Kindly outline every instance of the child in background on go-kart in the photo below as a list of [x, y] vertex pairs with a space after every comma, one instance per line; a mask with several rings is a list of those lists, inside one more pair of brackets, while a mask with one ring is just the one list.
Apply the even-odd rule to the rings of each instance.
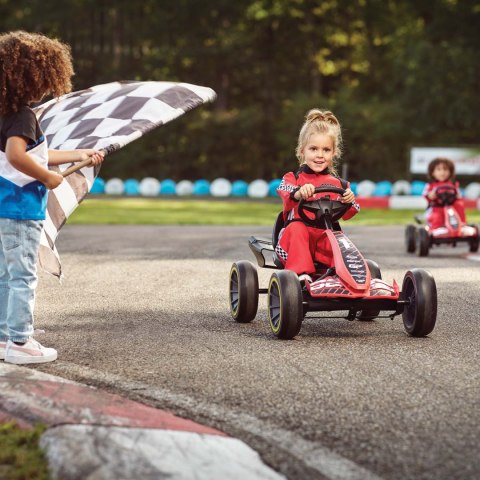
[[428, 207], [425, 216], [428, 225], [433, 230], [444, 227], [444, 217], [443, 208], [439, 201], [436, 192], [437, 187], [447, 186], [454, 187], [457, 192], [457, 198], [452, 206], [458, 214], [462, 222], [466, 222], [465, 210], [463, 201], [460, 196], [458, 182], [454, 182], [455, 174], [455, 165], [450, 159], [444, 158], [436, 158], [430, 162], [428, 169], [428, 176], [431, 181], [425, 187], [423, 195], [428, 201]]
[[277, 191], [283, 201], [283, 211], [285, 226], [280, 233], [278, 243], [275, 249], [275, 253], [286, 269], [294, 271], [299, 277], [301, 281], [312, 280], [310, 275], [315, 273], [314, 261], [333, 267], [333, 255], [330, 244], [326, 239], [325, 230], [305, 225], [300, 218], [298, 211], [298, 204], [301, 199], [307, 200], [326, 195], [325, 193], [317, 194], [312, 198], [315, 188], [329, 186], [346, 189], [342, 197], [335, 193], [332, 199], [339, 200], [343, 203], [352, 203], [351, 208], [343, 215], [342, 219], [347, 220], [354, 216], [360, 209], [350, 188], [349, 183], [340, 179], [337, 175], [334, 162], [341, 156], [342, 141], [341, 128], [337, 119], [332, 112], [316, 109], [312, 109], [307, 113], [305, 122], [301, 128], [296, 149], [296, 153], [300, 166], [298, 172], [289, 172], [284, 175]]

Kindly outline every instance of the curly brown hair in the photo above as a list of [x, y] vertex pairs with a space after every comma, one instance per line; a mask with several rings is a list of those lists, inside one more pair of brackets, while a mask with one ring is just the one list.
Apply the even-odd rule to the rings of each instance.
[[443, 164], [449, 171], [450, 175], [449, 180], [453, 181], [455, 177], [455, 165], [453, 161], [447, 158], [437, 157], [430, 162], [428, 166], [428, 177], [432, 180], [437, 180], [433, 176], [433, 172], [436, 167]]
[[71, 77], [74, 74], [70, 47], [55, 39], [51, 39], [43, 35], [21, 31], [16, 31], [0, 35], [0, 116], [19, 111], [20, 107], [39, 101], [49, 94], [56, 97], [72, 91]]

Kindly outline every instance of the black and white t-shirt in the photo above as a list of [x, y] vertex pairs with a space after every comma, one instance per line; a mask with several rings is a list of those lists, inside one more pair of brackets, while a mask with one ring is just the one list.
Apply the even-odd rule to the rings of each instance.
[[8, 138], [16, 136], [21, 137], [27, 140], [27, 152], [33, 159], [46, 168], [48, 164], [48, 149], [46, 140], [41, 130], [34, 112], [29, 107], [25, 106], [18, 111], [0, 119], [0, 217], [24, 220], [44, 220], [47, 200], [47, 189], [41, 182], [15, 169], [7, 159], [5, 151]]

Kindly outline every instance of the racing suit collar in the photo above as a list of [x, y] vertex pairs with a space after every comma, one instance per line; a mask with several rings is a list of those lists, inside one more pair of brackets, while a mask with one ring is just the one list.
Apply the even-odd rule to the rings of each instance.
[[322, 175], [326, 175], [330, 174], [328, 167], [327, 167], [322, 171], [317, 173], [312, 170], [307, 164], [303, 164], [300, 168], [300, 172], [307, 173], [305, 174]]

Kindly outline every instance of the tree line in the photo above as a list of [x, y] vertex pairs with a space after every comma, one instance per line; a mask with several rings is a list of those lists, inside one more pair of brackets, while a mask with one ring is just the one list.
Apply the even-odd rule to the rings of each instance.
[[344, 153], [340, 166], [348, 165], [348, 179], [394, 180], [408, 177], [409, 147], [427, 145], [446, 146], [479, 144], [480, 118], [480, 98], [478, 91], [480, 72], [480, 7], [477, 0], [224, 0], [18, 0], [0, 0], [0, 20], [3, 31], [22, 29], [56, 37], [71, 45], [75, 69], [74, 85], [76, 90], [116, 80], [162, 80], [187, 82], [212, 87], [219, 96], [214, 104], [202, 107], [136, 141], [104, 163], [103, 176], [171, 178], [175, 180], [224, 177], [231, 179], [277, 178], [297, 165], [294, 150], [298, 133], [306, 112], [314, 107], [332, 110], [343, 125]]

